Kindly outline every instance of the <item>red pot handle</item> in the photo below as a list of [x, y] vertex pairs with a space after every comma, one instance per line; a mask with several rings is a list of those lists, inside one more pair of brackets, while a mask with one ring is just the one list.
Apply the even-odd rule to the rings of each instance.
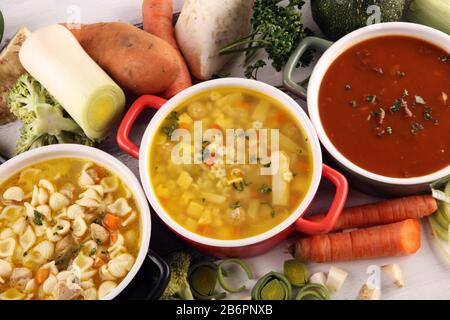
[[139, 147], [130, 140], [129, 135], [134, 124], [136, 120], [143, 110], [148, 108], [152, 108], [158, 110], [168, 101], [159, 97], [148, 95], [144, 95], [137, 99], [130, 108], [124, 117], [120, 125], [117, 135], [117, 142], [119, 147], [125, 152], [137, 159], [139, 158]]
[[323, 167], [322, 176], [332, 182], [336, 187], [336, 194], [326, 217], [322, 221], [316, 222], [307, 220], [303, 218], [298, 219], [295, 224], [295, 230], [308, 234], [315, 234], [328, 233], [333, 228], [343, 209], [347, 198], [348, 190], [348, 183], [345, 177], [341, 173], [324, 164]]

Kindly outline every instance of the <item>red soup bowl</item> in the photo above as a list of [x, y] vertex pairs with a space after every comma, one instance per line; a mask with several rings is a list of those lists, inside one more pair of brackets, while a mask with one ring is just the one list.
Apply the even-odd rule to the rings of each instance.
[[[151, 205], [163, 222], [174, 232], [185, 240], [196, 249], [211, 255], [222, 257], [245, 257], [257, 255], [265, 252], [279, 243], [295, 230], [307, 234], [317, 234], [329, 232], [338, 218], [344, 206], [348, 190], [348, 185], [344, 176], [333, 169], [322, 163], [322, 155], [318, 137], [310, 121], [305, 113], [295, 101], [283, 92], [271, 86], [258, 81], [236, 78], [228, 78], [204, 82], [194, 86], [180, 93], [168, 101], [158, 97], [146, 95], [137, 99], [124, 118], [119, 129], [117, 139], [118, 144], [123, 150], [139, 160], [140, 177], [147, 197]], [[312, 177], [309, 187], [303, 200], [288, 218], [268, 231], [251, 237], [235, 240], [222, 240], [206, 237], [192, 232], [177, 223], [163, 207], [160, 203], [154, 190], [150, 173], [150, 154], [153, 140], [162, 123], [171, 113], [176, 108], [189, 99], [203, 92], [223, 88], [230, 88], [243, 89], [255, 91], [276, 100], [292, 114], [303, 128], [304, 133], [308, 139], [311, 146], [313, 169]], [[328, 213], [322, 221], [315, 222], [304, 219], [303, 216], [312, 202], [317, 191], [322, 177], [332, 182], [336, 187], [335, 196]], [[143, 137], [140, 148], [130, 140], [129, 135], [135, 121], [141, 112], [149, 107], [158, 110], [148, 125]]]

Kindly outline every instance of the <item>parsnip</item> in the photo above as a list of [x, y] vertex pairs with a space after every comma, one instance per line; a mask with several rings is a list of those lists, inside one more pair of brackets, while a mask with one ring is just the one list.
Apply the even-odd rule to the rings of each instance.
[[104, 139], [109, 130], [119, 119], [124, 109], [125, 101], [125, 95], [121, 88], [91, 59], [83, 49], [69, 30], [60, 25], [52, 25], [39, 29], [30, 35], [21, 48], [19, 55], [23, 67], [46, 88], [80, 126], [89, 138], [96, 140]]

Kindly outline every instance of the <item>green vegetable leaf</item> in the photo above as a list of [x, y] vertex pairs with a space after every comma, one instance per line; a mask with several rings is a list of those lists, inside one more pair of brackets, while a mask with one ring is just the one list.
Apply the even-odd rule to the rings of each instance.
[[34, 211], [34, 217], [33, 221], [36, 225], [41, 226], [43, 225], [42, 219], [42, 215], [39, 211], [35, 210]]

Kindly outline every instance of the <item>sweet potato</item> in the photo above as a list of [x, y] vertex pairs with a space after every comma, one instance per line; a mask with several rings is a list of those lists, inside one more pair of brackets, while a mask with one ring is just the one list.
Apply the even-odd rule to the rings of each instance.
[[84, 49], [124, 90], [137, 95], [161, 93], [168, 89], [178, 77], [181, 67], [178, 58], [178, 53], [170, 44], [130, 24], [117, 22], [83, 25], [77, 29], [69, 29], [74, 35]]

